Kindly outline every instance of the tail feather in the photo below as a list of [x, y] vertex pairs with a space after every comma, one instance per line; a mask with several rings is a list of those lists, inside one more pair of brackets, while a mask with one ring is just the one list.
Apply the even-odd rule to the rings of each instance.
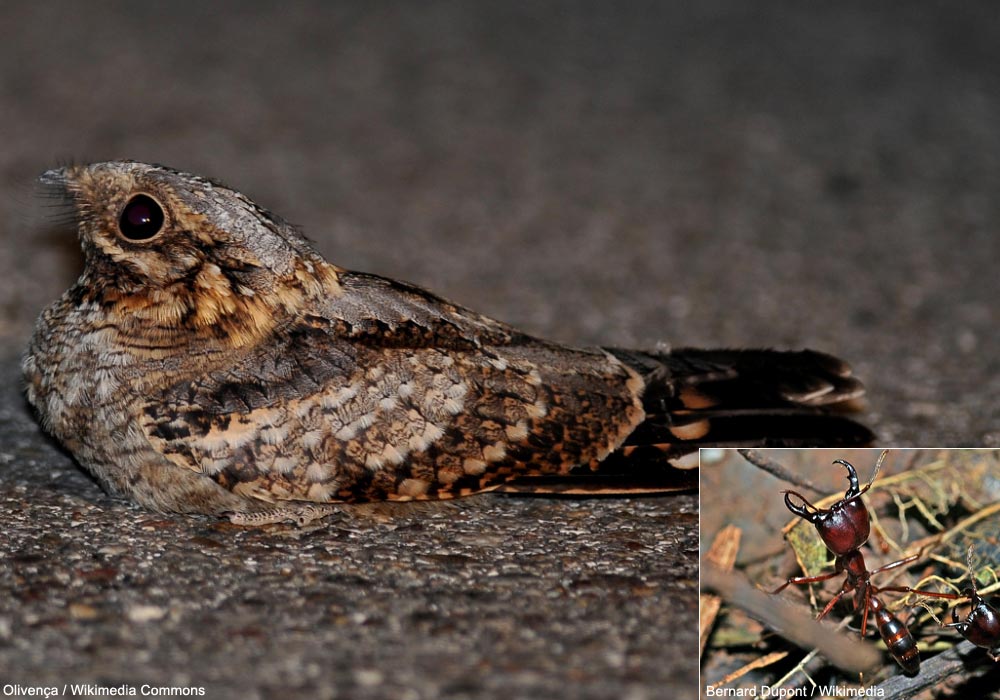
[[865, 390], [844, 361], [816, 351], [728, 350], [681, 349], [666, 353], [608, 349], [616, 357], [639, 373], [647, 383], [643, 398], [646, 420], [636, 428], [610, 462], [657, 454], [675, 457], [708, 446], [753, 446], [788, 447], [865, 445], [875, 440], [872, 431], [842, 414], [857, 409]]
[[646, 416], [619, 448], [597, 465], [581, 465], [569, 476], [516, 479], [499, 490], [512, 494], [608, 495], [665, 493], [697, 488], [697, 449], [701, 447], [764, 447], [857, 446], [869, 444], [875, 439], [871, 430], [843, 414], [858, 409], [865, 390], [846, 363], [834, 357], [813, 351], [784, 352], [767, 350], [679, 350], [661, 353], [619, 349], [606, 349], [644, 378], [645, 387], [642, 399]]

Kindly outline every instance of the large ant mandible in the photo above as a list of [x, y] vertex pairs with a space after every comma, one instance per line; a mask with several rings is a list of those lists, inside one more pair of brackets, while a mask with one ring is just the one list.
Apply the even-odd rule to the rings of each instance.
[[[862, 611], [861, 636], [865, 636], [869, 614], [873, 614], [879, 633], [893, 657], [907, 673], [914, 674], [919, 670], [919, 654], [916, 643], [905, 624], [889, 611], [876, 594], [886, 591], [919, 593], [933, 597], [948, 598], [952, 595], [921, 591], [908, 587], [877, 587], [869, 580], [873, 575], [908, 564], [920, 557], [919, 553], [868, 571], [860, 548], [867, 540], [870, 533], [870, 516], [861, 496], [870, 489], [888, 452], [882, 451], [871, 478], [861, 489], [855, 468], [848, 461], [836, 460], [832, 463], [844, 465], [848, 472], [849, 487], [844, 496], [826, 509], [818, 509], [796, 491], [784, 491], [784, 499], [787, 509], [814, 525], [823, 541], [836, 558], [833, 572], [814, 576], [790, 578], [771, 593], [777, 594], [792, 584], [809, 584], [831, 579], [842, 573], [847, 574], [840, 591], [833, 597], [816, 618], [821, 619], [848, 593], [854, 592], [853, 608]], [[796, 497], [801, 503], [793, 502], [792, 496]]]
[[976, 577], [972, 561], [974, 547], [970, 546], [967, 553], [967, 562], [972, 587], [964, 590], [962, 595], [969, 598], [972, 608], [964, 621], [960, 621], [957, 607], [952, 610], [952, 622], [946, 626], [954, 628], [967, 639], [975, 645], [985, 649], [994, 662], [1000, 661], [1000, 612], [979, 595], [976, 584]]

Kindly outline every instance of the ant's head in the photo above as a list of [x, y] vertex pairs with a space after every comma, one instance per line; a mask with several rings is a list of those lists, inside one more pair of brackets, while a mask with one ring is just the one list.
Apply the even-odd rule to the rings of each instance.
[[[860, 488], [855, 468], [849, 463], [843, 460], [835, 460], [834, 464], [840, 464], [846, 467], [848, 472], [849, 487], [843, 498], [835, 502], [828, 509], [818, 509], [810, 503], [800, 494], [794, 491], [784, 491], [784, 499], [786, 506], [790, 511], [813, 524], [827, 547], [837, 556], [842, 556], [856, 550], [867, 541], [870, 533], [870, 516], [860, 496], [869, 489], [875, 477], [864, 488]], [[802, 502], [797, 503], [792, 500], [793, 495]]]

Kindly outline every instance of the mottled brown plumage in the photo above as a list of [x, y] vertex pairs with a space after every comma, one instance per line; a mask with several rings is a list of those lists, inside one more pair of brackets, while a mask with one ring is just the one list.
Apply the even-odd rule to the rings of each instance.
[[335, 502], [444, 499], [489, 490], [524, 475], [564, 474], [642, 459], [651, 466], [706, 444], [858, 443], [871, 439], [866, 429], [827, 410], [857, 398], [863, 390], [840, 360], [814, 352], [702, 351], [646, 352], [599, 348], [577, 349], [542, 341], [401, 282], [343, 270], [325, 261], [291, 226], [228, 187], [192, 175], [142, 163], [112, 162], [49, 171], [42, 181], [65, 189], [75, 204], [86, 267], [79, 281], [41, 317], [24, 361], [28, 397], [45, 425], [104, 486], [156, 510], [229, 515], [242, 523], [309, 517]]

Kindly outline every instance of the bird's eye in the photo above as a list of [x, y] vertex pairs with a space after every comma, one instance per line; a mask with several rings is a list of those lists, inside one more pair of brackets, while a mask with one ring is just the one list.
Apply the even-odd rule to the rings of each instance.
[[142, 193], [131, 198], [123, 209], [119, 221], [119, 229], [125, 238], [135, 241], [147, 240], [155, 236], [162, 228], [165, 220], [163, 208], [152, 198]]

